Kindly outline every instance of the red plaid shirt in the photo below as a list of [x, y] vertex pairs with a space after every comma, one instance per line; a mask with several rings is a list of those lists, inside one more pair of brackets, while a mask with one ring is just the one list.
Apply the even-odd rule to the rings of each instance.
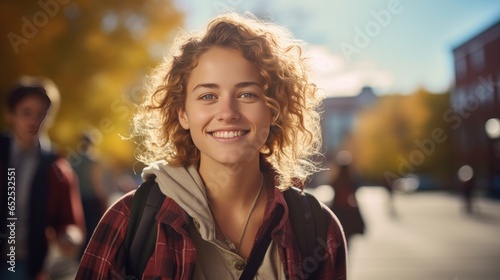
[[[196, 262], [196, 249], [188, 230], [191, 220], [183, 209], [175, 202], [167, 196], [162, 205], [157, 219], [158, 227], [158, 234], [155, 250], [146, 267], [142, 279], [193, 279]], [[87, 248], [80, 264], [76, 279], [125, 279], [125, 257], [124, 244], [133, 193], [132, 191], [120, 199], [106, 212], [95, 231]], [[285, 212], [281, 221], [272, 233], [273, 241], [279, 244], [281, 261], [288, 279], [304, 279], [303, 264], [297, 242], [295, 242], [291, 222], [288, 218], [288, 209], [283, 196], [279, 190], [275, 188], [270, 189], [263, 224], [260, 229], [257, 238], [261, 238], [271, 220], [272, 214], [278, 205], [283, 205]], [[339, 222], [330, 210], [324, 206], [324, 210], [329, 218], [327, 222], [327, 241], [322, 249], [318, 251], [317, 260], [324, 260], [319, 280], [346, 279], [346, 248], [343, 233]], [[313, 260], [309, 260], [304, 264], [308, 267], [315, 265]]]

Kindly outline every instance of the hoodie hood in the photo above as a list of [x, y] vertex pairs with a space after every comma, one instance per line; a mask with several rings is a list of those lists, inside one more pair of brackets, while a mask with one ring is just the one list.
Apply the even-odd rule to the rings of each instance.
[[205, 187], [195, 166], [183, 167], [176, 167], [170, 166], [164, 161], [159, 161], [151, 164], [144, 169], [141, 176], [145, 180], [152, 175], [156, 175], [156, 180], [162, 193], [176, 202], [191, 217], [198, 220], [200, 225], [199, 231], [202, 238], [208, 241], [215, 241], [215, 234], [214, 221], [208, 205]]

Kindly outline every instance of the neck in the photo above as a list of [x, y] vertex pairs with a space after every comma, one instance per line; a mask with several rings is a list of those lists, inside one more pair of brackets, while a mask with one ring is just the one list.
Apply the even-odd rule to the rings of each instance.
[[232, 204], [246, 206], [250, 203], [261, 185], [263, 175], [259, 168], [259, 164], [254, 164], [243, 167], [213, 166], [215, 165], [207, 166], [200, 164], [199, 172], [204, 182], [207, 193], [208, 199], [212, 204]]
[[253, 243], [263, 219], [264, 215], [266, 200], [266, 179], [260, 168], [260, 163], [258, 159], [246, 163], [237, 167], [224, 165], [200, 163], [199, 172], [204, 182], [207, 193], [208, 204], [216, 225], [216, 234], [218, 239], [224, 241], [228, 246], [232, 250], [244, 258], [248, 257], [252, 249]]
[[36, 140], [37, 142], [38, 138], [36, 138], [32, 141], [24, 141], [18, 137], [14, 133], [13, 138], [14, 140], [19, 147], [22, 151], [30, 151], [34, 149], [35, 149], [36, 145]]

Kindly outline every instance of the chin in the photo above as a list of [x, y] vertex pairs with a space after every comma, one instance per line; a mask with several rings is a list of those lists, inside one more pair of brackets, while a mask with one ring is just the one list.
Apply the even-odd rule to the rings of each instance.
[[241, 156], [235, 157], [235, 155], [230, 155], [232, 156], [223, 157], [219, 157], [215, 159], [222, 164], [227, 165], [236, 165], [247, 164], [252, 161], [253, 161], [253, 157], [245, 156]]

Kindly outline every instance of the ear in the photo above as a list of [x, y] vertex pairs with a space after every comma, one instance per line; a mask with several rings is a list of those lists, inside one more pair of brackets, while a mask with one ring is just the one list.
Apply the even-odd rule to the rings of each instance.
[[178, 116], [179, 122], [184, 129], [188, 130], [189, 128], [189, 122], [187, 114], [183, 108], [179, 108], [181, 109], [178, 109]]

